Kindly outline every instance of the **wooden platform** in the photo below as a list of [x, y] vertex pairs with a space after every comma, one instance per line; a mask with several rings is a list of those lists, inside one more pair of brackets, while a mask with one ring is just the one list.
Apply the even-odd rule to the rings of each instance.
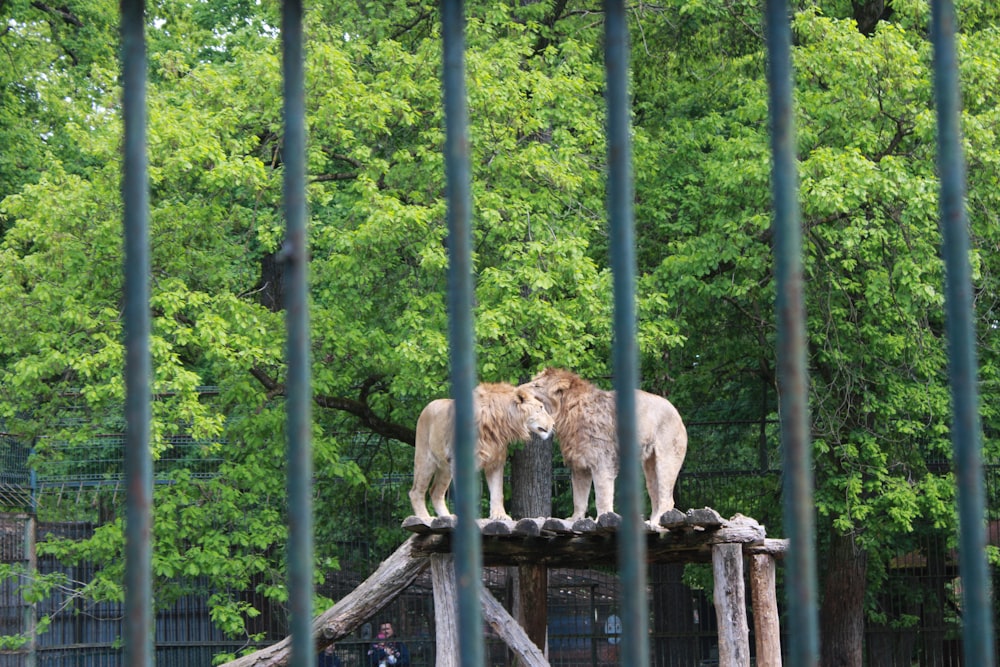
[[[757, 667], [782, 667], [775, 583], [775, 561], [787, 550], [787, 541], [766, 538], [764, 527], [749, 517], [737, 515], [725, 521], [716, 511], [707, 508], [684, 513], [675, 510], [664, 516], [658, 529], [646, 528], [649, 562], [712, 562], [714, 583], [714, 599], [719, 631], [719, 667], [744, 667], [750, 664], [749, 640], [745, 578], [750, 582], [755, 633]], [[479, 521], [484, 565], [517, 565], [519, 582], [514, 597], [522, 596], [522, 617], [514, 618], [485, 587], [480, 591], [484, 621], [498, 634], [524, 667], [549, 667], [543, 651], [546, 633], [546, 570], [551, 567], [589, 567], [615, 564], [621, 518], [614, 513], [574, 522], [550, 518], [523, 519], [519, 521]], [[435, 603], [435, 636], [438, 646], [436, 667], [455, 667], [458, 653], [456, 591], [451, 541], [455, 530], [455, 517], [437, 518], [429, 522], [410, 516], [402, 525], [414, 534], [357, 588], [315, 619], [312, 627], [318, 650], [343, 638], [407, 588], [421, 572], [431, 569]], [[227, 663], [222, 667], [285, 667], [290, 657], [289, 637], [275, 644]], [[744, 577], [744, 564], [749, 565], [749, 576]]]
[[[555, 518], [530, 518], [512, 521], [482, 519], [477, 522], [483, 537], [482, 548], [483, 562], [487, 565], [543, 565], [549, 567], [588, 567], [594, 565], [615, 565], [617, 552], [617, 537], [622, 518], [616, 514], [604, 514], [596, 520], [587, 518], [573, 522]], [[764, 554], [781, 557], [787, 547], [787, 540], [767, 539], [764, 527], [753, 519], [740, 515], [725, 520], [715, 510], [705, 508], [684, 513], [674, 510], [663, 516], [659, 531], [646, 527], [647, 558], [650, 563], [684, 562], [712, 562], [712, 547], [721, 544], [741, 544], [745, 555]], [[450, 553], [455, 517], [435, 517], [431, 522], [412, 516], [403, 521], [402, 527], [423, 537], [415, 542], [415, 550], [422, 553]]]

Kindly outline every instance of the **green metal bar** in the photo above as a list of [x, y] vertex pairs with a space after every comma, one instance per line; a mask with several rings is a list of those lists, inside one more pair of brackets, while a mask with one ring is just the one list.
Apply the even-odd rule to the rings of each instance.
[[473, 329], [473, 288], [471, 252], [471, 173], [464, 63], [464, 3], [460, 0], [443, 0], [441, 5], [443, 44], [443, 99], [446, 123], [445, 162], [447, 182], [449, 249], [449, 326], [452, 393], [455, 404], [455, 477], [457, 522], [454, 545], [458, 605], [460, 664], [467, 667], [478, 667], [484, 664], [481, 600], [482, 555], [479, 530], [475, 521], [478, 514], [479, 498], [475, 465], [476, 428], [473, 412], [473, 393], [476, 382], [476, 368]]
[[124, 622], [123, 634], [125, 663], [128, 667], [149, 667], [153, 660], [152, 557], [152, 464], [149, 442], [150, 437], [151, 363], [149, 349], [150, 324], [149, 301], [148, 183], [146, 149], [146, 55], [144, 35], [144, 0], [121, 0], [121, 15], [124, 142], [122, 195], [124, 210], [124, 250], [125, 384], [126, 388], [125, 413], [126, 540]]
[[648, 665], [650, 658], [649, 644], [645, 530], [642, 519], [643, 498], [639, 449], [636, 432], [635, 391], [638, 386], [638, 359], [636, 343], [634, 222], [630, 132], [630, 107], [628, 93], [629, 63], [629, 38], [624, 0], [605, 0], [605, 48], [608, 164], [607, 205], [611, 261], [613, 269], [614, 301], [614, 330], [613, 365], [616, 392], [617, 432], [620, 449], [620, 469], [616, 484], [616, 505], [623, 518], [618, 543], [618, 566], [622, 589], [622, 626], [621, 659], [623, 665]]
[[285, 297], [287, 340], [287, 372], [286, 385], [287, 491], [289, 503], [288, 574], [291, 639], [291, 667], [306, 667], [315, 664], [315, 646], [312, 636], [313, 552], [313, 529], [311, 499], [312, 481], [310, 355], [308, 304], [305, 140], [304, 67], [302, 18], [302, 0], [286, 0], [283, 5], [282, 24], [285, 135], [284, 140], [284, 191], [286, 218], [286, 239], [282, 253], [287, 281]]
[[783, 453], [783, 501], [785, 530], [790, 542], [787, 564], [787, 594], [789, 609], [789, 664], [801, 667], [818, 665], [819, 653], [812, 460], [810, 446], [805, 321], [801, 256], [802, 248], [798, 194], [791, 58], [791, 35], [787, 5], [784, 0], [766, 0], [765, 21], [769, 56], [768, 67], [773, 164], [774, 242], [776, 288], [777, 358], [780, 404], [781, 438]]
[[977, 369], [971, 275], [969, 263], [970, 242], [965, 204], [965, 167], [961, 141], [961, 108], [955, 39], [956, 19], [953, 3], [948, 0], [934, 0], [931, 4], [931, 33], [934, 57], [934, 85], [937, 116], [938, 167], [940, 175], [940, 212], [945, 269], [946, 323], [950, 364], [949, 369], [954, 419], [952, 435], [958, 496], [960, 538], [959, 565], [962, 578], [963, 616], [963, 643], [965, 664], [988, 667], [995, 664], [990, 581], [986, 556], [985, 500], [981, 453], [981, 427], [978, 406]]

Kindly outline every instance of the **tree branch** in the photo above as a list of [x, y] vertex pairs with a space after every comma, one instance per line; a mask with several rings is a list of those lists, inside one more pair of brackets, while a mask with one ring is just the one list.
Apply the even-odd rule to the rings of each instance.
[[320, 182], [324, 182], [348, 180], [354, 180], [358, 178], [358, 174], [346, 172], [321, 174], [312, 178], [311, 182], [315, 183]]
[[62, 19], [65, 23], [73, 25], [77, 27], [83, 27], [82, 21], [65, 6], [56, 8], [39, 1], [35, 0], [31, 2], [31, 6], [39, 10], [56, 16]]
[[[405, 426], [384, 419], [376, 414], [367, 402], [371, 388], [382, 379], [381, 376], [374, 376], [367, 379], [362, 386], [359, 400], [342, 397], [323, 395], [314, 396], [316, 406], [345, 412], [358, 418], [362, 424], [378, 435], [397, 440], [412, 446], [415, 442], [415, 431]], [[266, 390], [269, 399], [285, 395], [285, 385], [271, 378], [262, 368], [254, 367], [250, 371], [254, 378], [258, 380]]]

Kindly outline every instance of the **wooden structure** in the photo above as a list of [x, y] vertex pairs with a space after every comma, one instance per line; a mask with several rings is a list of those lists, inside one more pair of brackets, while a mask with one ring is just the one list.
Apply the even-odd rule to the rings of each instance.
[[[741, 514], [726, 520], [709, 508], [684, 512], [674, 510], [662, 516], [660, 530], [647, 529], [647, 553], [649, 562], [712, 562], [715, 585], [714, 602], [719, 625], [719, 667], [750, 667], [749, 627], [747, 622], [744, 565], [748, 562], [756, 643], [757, 667], [782, 667], [775, 582], [775, 561], [787, 550], [787, 540], [767, 539], [763, 525]], [[526, 667], [548, 666], [543, 650], [524, 628], [544, 626], [545, 618], [532, 618], [532, 609], [544, 616], [546, 591], [530, 585], [530, 568], [560, 567], [581, 568], [615, 564], [620, 516], [607, 514], [595, 519], [583, 519], [575, 522], [551, 518], [532, 518], [515, 521], [481, 521], [483, 564], [518, 566], [522, 572], [529, 569], [529, 582], [520, 592], [523, 617], [516, 621], [487, 590], [482, 591], [483, 617]], [[350, 594], [313, 621], [313, 632], [319, 649], [343, 638], [395, 598], [429, 566], [434, 590], [437, 667], [456, 665], [457, 646], [454, 568], [451, 552], [451, 541], [455, 526], [453, 517], [438, 517], [429, 522], [410, 516], [402, 526], [414, 533], [377, 571]], [[223, 667], [272, 667], [288, 664], [289, 639], [228, 663]]]

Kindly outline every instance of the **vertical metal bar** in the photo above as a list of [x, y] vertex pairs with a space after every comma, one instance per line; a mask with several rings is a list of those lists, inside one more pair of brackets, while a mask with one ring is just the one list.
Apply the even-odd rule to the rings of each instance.
[[289, 505], [288, 576], [291, 637], [291, 667], [306, 667], [315, 663], [315, 655], [312, 628], [313, 529], [311, 499], [312, 482], [310, 356], [307, 273], [305, 162], [305, 123], [303, 33], [302, 24], [303, 10], [301, 0], [286, 0], [283, 5], [282, 24], [285, 138], [284, 143], [284, 191], [286, 218], [286, 239], [282, 254], [286, 264], [287, 394], [286, 398], [287, 490]]
[[482, 556], [479, 530], [475, 521], [479, 503], [475, 459], [476, 429], [473, 412], [473, 393], [476, 381], [473, 329], [473, 291], [471, 249], [471, 197], [470, 156], [464, 63], [464, 3], [460, 0], [443, 0], [441, 7], [443, 40], [443, 97], [446, 125], [445, 158], [447, 185], [449, 243], [449, 325], [452, 390], [455, 407], [455, 468], [457, 522], [454, 548], [458, 600], [460, 664], [469, 667], [484, 665], [484, 652], [482, 632], [481, 589]]
[[144, 35], [144, 0], [122, 0], [121, 6], [124, 145], [122, 190], [124, 211], [125, 408], [126, 540], [124, 622], [123, 636], [126, 667], [147, 667], [152, 664], [153, 644], [152, 581], [152, 464], [149, 442], [150, 435], [151, 365], [149, 350], [150, 319], [149, 304], [148, 184], [147, 180], [145, 91], [146, 87], [146, 59]]
[[610, 248], [614, 289], [614, 330], [613, 363], [616, 393], [617, 429], [620, 451], [620, 471], [616, 482], [617, 506], [622, 515], [622, 525], [619, 533], [618, 562], [623, 594], [621, 660], [624, 665], [649, 665], [648, 613], [645, 532], [642, 520], [642, 488], [635, 411], [638, 370], [636, 342], [635, 284], [636, 264], [635, 258], [628, 81], [629, 77], [629, 36], [623, 0], [605, 0], [605, 46], [608, 168], [607, 203]]
[[984, 483], [981, 456], [981, 427], [978, 409], [977, 366], [969, 250], [970, 246], [967, 215], [965, 208], [965, 166], [961, 143], [961, 108], [955, 39], [956, 19], [953, 3], [949, 0], [934, 0], [931, 4], [931, 33], [934, 57], [934, 87], [937, 118], [938, 167], [940, 174], [940, 211], [945, 265], [946, 323], [950, 364], [949, 369], [954, 419], [952, 434], [958, 495], [960, 537], [959, 562], [963, 585], [963, 645], [966, 664], [992, 666], [995, 660], [992, 622], [991, 593], [986, 554]]
[[[37, 617], [37, 602], [25, 603], [23, 617], [23, 625], [25, 633], [28, 634], [27, 653], [24, 658], [23, 667], [37, 667], [38, 662]], [[38, 572], [36, 539], [36, 524], [37, 519], [34, 509], [34, 501], [32, 507], [25, 517], [23, 537], [23, 556], [27, 566], [28, 572]]]
[[777, 360], [780, 395], [781, 438], [783, 453], [783, 499], [785, 531], [790, 541], [788, 558], [789, 664], [808, 667], [818, 664], [819, 654], [812, 461], [810, 446], [805, 322], [801, 254], [801, 235], [797, 177], [794, 113], [792, 98], [791, 36], [787, 6], [785, 0], [766, 0], [765, 19], [769, 55], [768, 68], [773, 164], [772, 184], [774, 205], [774, 219], [777, 339]]

